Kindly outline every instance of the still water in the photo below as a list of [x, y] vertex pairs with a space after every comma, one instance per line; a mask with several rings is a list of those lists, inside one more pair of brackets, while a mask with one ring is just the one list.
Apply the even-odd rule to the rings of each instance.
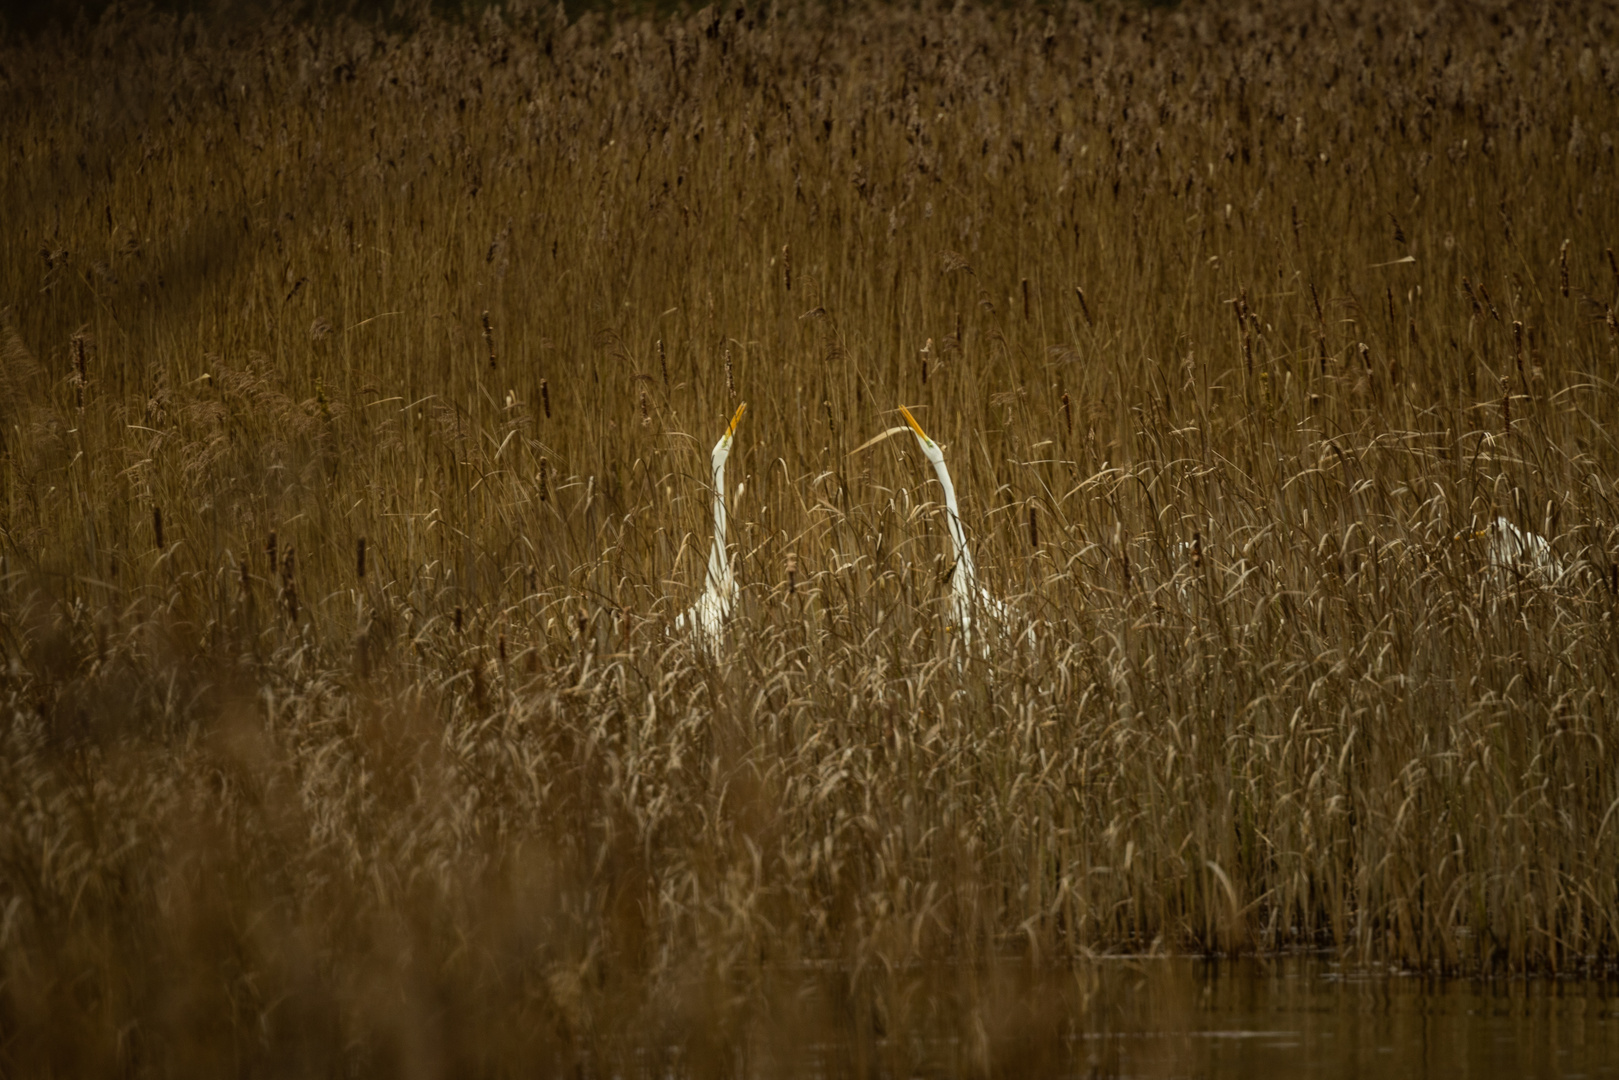
[[1113, 980], [1123, 999], [1115, 1030], [1080, 1036], [1107, 1049], [1079, 1055], [1096, 1072], [1127, 1076], [1263, 1077], [1456, 1077], [1460, 1078], [1619, 1077], [1619, 983], [1564, 980], [1438, 980], [1358, 971], [1311, 958], [1217, 964], [1180, 961], [1135, 964], [1133, 973]]
[[1524, 1077], [1619, 1077], [1619, 981], [1556, 979], [1441, 980], [1352, 968], [1315, 956], [1267, 960], [1122, 959], [1097, 961], [1059, 973], [1018, 968], [892, 973], [857, 981], [854, 994], [799, 994], [800, 1006], [817, 998], [821, 1037], [804, 1053], [764, 1053], [741, 1065], [743, 1074], [896, 1077], [914, 1076], [1291, 1078], [1426, 1077], [1515, 1080]]

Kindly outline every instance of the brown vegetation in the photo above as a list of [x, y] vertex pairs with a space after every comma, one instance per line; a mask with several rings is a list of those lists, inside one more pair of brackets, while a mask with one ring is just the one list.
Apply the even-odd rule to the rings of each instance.
[[[1349, 958], [1441, 971], [1587, 969], [1619, 958], [1619, 562], [1617, 429], [1619, 16], [1610, 5], [1315, 6], [1286, 0], [1237, 8], [882, 9], [859, 16], [728, 7], [658, 19], [489, 10], [454, 22], [112, 17], [0, 49], [0, 633], [0, 1072], [563, 1071], [603, 1074], [791, 1070], [796, 1048], [842, 1033], [833, 1070], [1028, 1070], [1008, 1053], [1090, 1054], [1064, 1032], [1111, 1022], [1081, 965], [1063, 1000], [1018, 981], [1102, 951], [1338, 949]], [[905, 403], [947, 449], [982, 581], [1020, 614], [986, 661], [944, 632], [950, 566], [931, 473], [903, 439], [851, 455]], [[739, 606], [717, 660], [668, 633], [704, 580], [707, 450], [741, 399], [750, 405], [730, 466]], [[1497, 569], [1456, 532], [1498, 514], [1547, 537], [1567, 572], [1554, 581]]]

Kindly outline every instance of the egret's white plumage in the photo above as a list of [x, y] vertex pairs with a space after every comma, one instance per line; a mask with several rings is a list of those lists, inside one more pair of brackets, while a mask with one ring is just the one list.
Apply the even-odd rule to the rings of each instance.
[[1480, 528], [1475, 521], [1474, 527], [1461, 533], [1459, 538], [1485, 541], [1485, 557], [1487, 568], [1496, 571], [1515, 571], [1544, 584], [1551, 584], [1561, 576], [1564, 568], [1545, 538], [1533, 532], [1519, 529], [1504, 517], [1499, 516]]
[[714, 446], [711, 457], [714, 492], [714, 539], [707, 566], [705, 590], [693, 605], [675, 618], [675, 629], [682, 632], [688, 630], [706, 647], [717, 647], [737, 590], [726, 539], [727, 522], [724, 481], [724, 467], [732, 446], [735, 431], [746, 407], [744, 402], [738, 408], [725, 432]]
[[[947, 526], [951, 540], [955, 562], [950, 578], [952, 590], [950, 621], [959, 630], [964, 646], [973, 648], [973, 633], [977, 616], [986, 616], [1004, 628], [1010, 623], [1011, 612], [1007, 605], [977, 584], [975, 567], [967, 544], [954, 487], [941, 449], [924, 431], [909, 410], [901, 405], [900, 410], [926, 458], [933, 467], [944, 493]], [[979, 645], [981, 653], [985, 648], [981, 634]]]

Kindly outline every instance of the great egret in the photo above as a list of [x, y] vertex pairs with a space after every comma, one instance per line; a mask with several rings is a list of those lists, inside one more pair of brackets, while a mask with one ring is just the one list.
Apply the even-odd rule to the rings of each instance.
[[714, 539], [709, 558], [704, 592], [690, 608], [676, 617], [674, 625], [677, 631], [691, 630], [702, 644], [716, 648], [737, 590], [726, 542], [727, 520], [725, 502], [724, 467], [732, 446], [735, 431], [746, 407], [744, 402], [738, 408], [725, 432], [716, 443], [712, 451], [711, 461], [714, 489]]
[[[1008, 606], [977, 584], [975, 567], [967, 545], [954, 487], [940, 447], [925, 432], [907, 408], [901, 405], [900, 410], [914, 435], [924, 455], [933, 466], [944, 493], [947, 525], [951, 540], [955, 562], [951, 575], [951, 623], [959, 629], [964, 646], [971, 650], [973, 644], [973, 628], [976, 615], [986, 615], [1004, 627], [1009, 623], [1011, 613]], [[1032, 626], [1028, 635], [1033, 640]]]
[[1458, 534], [1457, 538], [1467, 540], [1487, 540], [1486, 565], [1492, 571], [1516, 571], [1543, 584], [1552, 584], [1563, 574], [1563, 567], [1545, 538], [1535, 533], [1519, 529], [1504, 517], [1499, 516], [1480, 528], [1475, 517], [1474, 526]]

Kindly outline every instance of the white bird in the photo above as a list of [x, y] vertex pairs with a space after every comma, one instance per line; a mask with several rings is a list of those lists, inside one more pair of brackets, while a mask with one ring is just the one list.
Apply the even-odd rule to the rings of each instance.
[[[951, 540], [955, 562], [950, 578], [952, 589], [950, 622], [960, 631], [964, 645], [970, 650], [973, 645], [973, 629], [977, 615], [985, 615], [1003, 627], [1009, 624], [1011, 612], [1007, 605], [977, 584], [975, 567], [967, 545], [954, 487], [941, 449], [923, 430], [907, 408], [901, 405], [900, 410], [918, 442], [923, 454], [932, 465], [944, 492], [947, 524]], [[1033, 630], [1031, 626], [1028, 637], [1033, 641]], [[981, 640], [980, 651], [987, 651]]]
[[1487, 539], [1486, 565], [1492, 571], [1516, 571], [1543, 584], [1551, 584], [1561, 576], [1564, 568], [1545, 538], [1535, 533], [1519, 529], [1504, 517], [1498, 516], [1481, 528], [1475, 518], [1473, 527], [1460, 533], [1457, 538], [1470, 540]]
[[737, 590], [726, 540], [727, 523], [724, 482], [724, 467], [732, 446], [735, 431], [746, 407], [744, 402], [738, 408], [725, 432], [716, 443], [712, 451], [711, 461], [714, 489], [714, 539], [708, 562], [705, 590], [691, 607], [676, 617], [674, 626], [677, 631], [690, 630], [702, 645], [718, 648], [724, 623], [730, 612]]

